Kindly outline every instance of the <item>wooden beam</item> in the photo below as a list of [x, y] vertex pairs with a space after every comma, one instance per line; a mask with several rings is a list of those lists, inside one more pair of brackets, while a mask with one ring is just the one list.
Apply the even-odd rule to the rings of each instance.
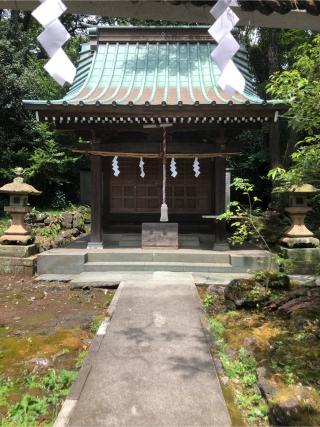
[[124, 158], [138, 158], [142, 157], [147, 158], [160, 158], [164, 157], [169, 159], [173, 157], [176, 158], [196, 158], [194, 157], [203, 158], [208, 158], [225, 157], [231, 155], [239, 154], [239, 151], [231, 151], [203, 153], [167, 153], [165, 156], [159, 153], [155, 153], [135, 152], [137, 153], [122, 152], [116, 151], [118, 152], [96, 151], [88, 151], [73, 149], [72, 151], [76, 153], [87, 154], [91, 155], [93, 157], [112, 157], [116, 156]]

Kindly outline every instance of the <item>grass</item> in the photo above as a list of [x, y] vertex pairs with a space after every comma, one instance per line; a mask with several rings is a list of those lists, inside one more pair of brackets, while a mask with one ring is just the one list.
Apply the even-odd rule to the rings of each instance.
[[[1, 398], [0, 403], [5, 410], [5, 415], [0, 421], [0, 427], [18, 427], [31, 427], [39, 425], [51, 425], [56, 417], [58, 409], [68, 393], [71, 385], [75, 379], [77, 372], [63, 369], [59, 371], [50, 368], [44, 376], [25, 374], [22, 378], [14, 381], [9, 379], [0, 379], [0, 394]], [[10, 398], [11, 392], [18, 388], [23, 387], [25, 392], [17, 402], [11, 403]]]
[[207, 293], [204, 296], [203, 300], [203, 304], [205, 308], [208, 308], [213, 305], [215, 300], [214, 295]]
[[97, 332], [101, 324], [105, 317], [102, 315], [96, 315], [92, 320], [89, 326], [89, 328], [90, 332], [95, 333]]
[[215, 339], [217, 350], [226, 375], [234, 386], [233, 389], [235, 395], [234, 398], [235, 402], [241, 409], [248, 423], [254, 425], [262, 425], [267, 423], [268, 419], [268, 407], [260, 393], [257, 390], [257, 378], [256, 374], [257, 362], [254, 356], [248, 353], [244, 348], [240, 348], [236, 355], [230, 355], [227, 351], [227, 345], [225, 337], [225, 326], [218, 320], [212, 317], [208, 319], [209, 328]]
[[0, 236], [4, 234], [5, 231], [8, 227], [8, 222], [10, 218], [9, 216], [5, 215], [0, 217]]

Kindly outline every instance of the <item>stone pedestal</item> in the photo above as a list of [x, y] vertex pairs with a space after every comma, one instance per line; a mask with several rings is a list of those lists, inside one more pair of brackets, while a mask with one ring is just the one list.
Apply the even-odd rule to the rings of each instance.
[[292, 274], [307, 274], [305, 275], [314, 274], [319, 274], [320, 256], [320, 248], [281, 248], [282, 255], [283, 257], [291, 260], [293, 265], [293, 269]]
[[34, 244], [29, 245], [21, 245], [17, 246], [9, 245], [0, 245], [0, 273], [4, 274], [17, 275], [27, 277], [32, 277], [36, 270], [36, 266], [38, 247]]
[[0, 242], [4, 244], [11, 244], [20, 245], [18, 244], [26, 245], [30, 244], [34, 241], [34, 237], [31, 234], [31, 227], [27, 226], [24, 222], [25, 214], [31, 212], [31, 207], [25, 206], [26, 207], [7, 206], [3, 209], [7, 212], [11, 214], [12, 218], [12, 222], [9, 228], [5, 231], [4, 235], [0, 237]]
[[178, 249], [178, 223], [142, 223], [142, 248], [145, 249], [157, 248], [174, 249]]
[[289, 207], [284, 210], [289, 214], [292, 221], [292, 225], [289, 230], [285, 233], [284, 237], [280, 241], [281, 245], [286, 246], [290, 248], [310, 248], [319, 246], [319, 239], [315, 238], [313, 233], [306, 227], [305, 222], [305, 218], [306, 214], [312, 210], [310, 207], [300, 206], [302, 207], [293, 206], [295, 207]]

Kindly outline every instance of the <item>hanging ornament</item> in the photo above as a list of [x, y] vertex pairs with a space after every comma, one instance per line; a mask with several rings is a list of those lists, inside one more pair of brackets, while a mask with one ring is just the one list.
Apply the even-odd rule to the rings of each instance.
[[193, 163], [193, 170], [196, 178], [198, 178], [201, 172], [200, 171], [200, 164], [198, 158], [199, 157], [196, 157]]
[[118, 177], [120, 175], [120, 171], [118, 161], [118, 156], [115, 156], [112, 161], [112, 168], [114, 172], [114, 176]]
[[172, 158], [170, 163], [170, 167], [171, 175], [174, 179], [178, 174], [176, 167], [176, 162], [174, 158]]
[[241, 73], [233, 62], [232, 58], [241, 46], [239, 44], [232, 35], [231, 32], [239, 20], [238, 16], [228, 7], [238, 3], [234, 0], [218, 0], [217, 2], [210, 12], [216, 20], [209, 30], [210, 35], [215, 39], [218, 44], [211, 55], [212, 60], [216, 63], [222, 73], [217, 84], [229, 95], [233, 95], [236, 91], [240, 93], [244, 93], [245, 84], [245, 80]]
[[140, 177], [143, 178], [145, 177], [144, 164], [143, 157], [140, 157], [139, 167], [140, 169]]
[[73, 81], [76, 73], [76, 69], [68, 57], [63, 50], [62, 47], [70, 37], [70, 35], [61, 23], [58, 18], [65, 12], [67, 8], [61, 0], [38, 0], [42, 3], [32, 12], [33, 17], [44, 27], [44, 31], [37, 37], [38, 41], [46, 51], [48, 55], [51, 59], [45, 64], [44, 68], [56, 82], [62, 86], [67, 82], [71, 84]]

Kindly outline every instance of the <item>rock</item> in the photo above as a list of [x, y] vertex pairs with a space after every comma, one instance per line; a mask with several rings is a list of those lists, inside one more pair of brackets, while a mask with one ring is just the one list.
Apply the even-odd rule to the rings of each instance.
[[225, 286], [221, 285], [210, 285], [209, 287], [208, 285], [207, 292], [209, 294], [220, 294], [220, 295], [224, 294], [225, 288]]
[[270, 294], [270, 291], [260, 284], [252, 279], [235, 279], [226, 287], [224, 291], [224, 295], [227, 307], [231, 309], [238, 308], [255, 308], [259, 305], [264, 303], [268, 298]]
[[37, 213], [35, 216], [35, 222], [40, 223], [44, 222], [48, 217], [49, 216], [45, 213]]
[[267, 400], [268, 401], [272, 399], [276, 392], [277, 388], [275, 384], [270, 380], [267, 377], [267, 372], [265, 367], [260, 367], [256, 369], [257, 379], [257, 383], [260, 390], [262, 394]]
[[79, 236], [81, 233], [81, 232], [78, 228], [74, 228], [70, 231], [72, 231], [72, 236], [75, 237]]
[[67, 230], [72, 228], [73, 226], [73, 214], [70, 212], [63, 212], [63, 213], [61, 217], [61, 222], [62, 228]]
[[65, 230], [61, 233], [61, 237], [64, 239], [71, 239], [69, 238], [73, 237], [74, 233], [74, 230], [72, 229], [67, 229], [69, 230]]
[[82, 226], [82, 216], [80, 212], [75, 212], [73, 215], [73, 228], [77, 228], [80, 229], [84, 228]]
[[287, 385], [280, 382], [276, 382], [268, 377], [267, 371], [265, 367], [260, 367], [256, 369], [257, 379], [257, 384], [262, 394], [265, 398], [269, 407], [269, 418], [272, 425], [278, 426], [301, 425], [317, 425], [320, 418], [320, 398], [316, 391], [310, 387], [299, 385]]
[[289, 292], [283, 297], [273, 301], [268, 302], [264, 307], [269, 311], [279, 311], [279, 313], [287, 315], [301, 314], [303, 312], [306, 314], [311, 315], [316, 312], [320, 310], [320, 290], [318, 286], [313, 287], [315, 288], [307, 287], [301, 287], [290, 292]]
[[288, 425], [319, 425], [320, 415], [320, 399], [318, 393], [313, 389], [309, 387], [299, 385], [297, 386], [285, 386], [277, 391], [270, 403], [270, 412], [269, 416], [272, 423], [279, 426]]
[[243, 346], [246, 350], [248, 354], [252, 354], [253, 356], [254, 350], [257, 344], [257, 340], [252, 336], [247, 336], [244, 338], [243, 345]]

